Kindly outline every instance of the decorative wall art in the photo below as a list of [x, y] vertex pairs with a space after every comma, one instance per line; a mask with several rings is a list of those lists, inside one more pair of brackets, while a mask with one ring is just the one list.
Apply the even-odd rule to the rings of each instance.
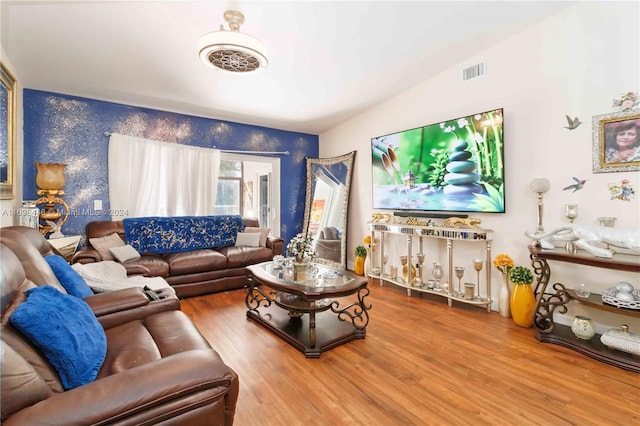
[[563, 188], [563, 190], [574, 190], [571, 192], [575, 192], [582, 189], [587, 180], [583, 179], [579, 179], [575, 177], [573, 177], [574, 183]]
[[640, 171], [640, 110], [636, 109], [605, 114], [593, 117], [593, 125], [592, 129], [593, 137], [593, 173]]
[[608, 188], [611, 196], [611, 200], [631, 201], [631, 199], [635, 197], [635, 190], [631, 184], [630, 180], [624, 179], [619, 183], [609, 183]]
[[573, 120], [569, 115], [565, 115], [567, 122], [568, 126], [564, 127], [569, 130], [573, 130], [575, 129], [582, 124], [582, 123], [578, 117], [575, 117]]
[[620, 99], [614, 99], [612, 105], [615, 110], [619, 111], [623, 111], [632, 109], [640, 107], [640, 100], [636, 92], [626, 92], [621, 95]]

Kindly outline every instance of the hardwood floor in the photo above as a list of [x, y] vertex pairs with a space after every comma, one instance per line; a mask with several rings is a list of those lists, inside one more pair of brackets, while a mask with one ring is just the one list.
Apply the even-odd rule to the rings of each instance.
[[512, 320], [479, 308], [458, 304], [449, 309], [444, 299], [433, 296], [407, 296], [405, 291], [396, 287], [373, 284], [367, 301], [373, 305], [366, 339], [353, 341], [325, 353], [318, 359], [308, 359], [270, 332], [245, 317], [244, 289], [181, 300], [182, 308], [194, 321], [202, 333], [240, 377], [240, 391], [234, 425], [628, 425], [640, 425], [640, 375], [598, 362], [561, 346], [538, 343], [533, 330], [516, 326]]

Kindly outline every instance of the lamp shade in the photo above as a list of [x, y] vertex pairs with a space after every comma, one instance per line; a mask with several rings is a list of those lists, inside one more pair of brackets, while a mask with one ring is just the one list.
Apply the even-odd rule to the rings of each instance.
[[63, 171], [67, 164], [55, 163], [35, 163], [37, 171], [36, 178], [36, 184], [40, 189], [47, 190], [59, 190], [63, 188], [66, 182]]
[[550, 187], [550, 182], [548, 179], [544, 178], [536, 178], [531, 181], [530, 186], [531, 190], [536, 193], [544, 193], [548, 191]]

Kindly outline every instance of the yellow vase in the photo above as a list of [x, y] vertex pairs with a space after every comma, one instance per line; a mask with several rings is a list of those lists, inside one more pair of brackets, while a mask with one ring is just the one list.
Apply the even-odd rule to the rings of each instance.
[[365, 257], [360, 256], [356, 256], [354, 264], [354, 272], [358, 275], [364, 275], [364, 269]]
[[523, 327], [531, 327], [533, 323], [533, 315], [535, 307], [535, 298], [531, 284], [515, 284], [511, 295], [510, 304], [511, 316], [516, 324]]

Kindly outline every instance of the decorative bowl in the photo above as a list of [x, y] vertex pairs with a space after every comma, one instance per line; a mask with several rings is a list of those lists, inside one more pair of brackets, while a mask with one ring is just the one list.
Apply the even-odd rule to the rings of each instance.
[[591, 292], [585, 285], [586, 284], [582, 283], [580, 285], [574, 288], [574, 290], [577, 296], [583, 298], [588, 298]]
[[[640, 289], [636, 290], [631, 293], [627, 292], [619, 292], [615, 287], [606, 290], [603, 292], [602, 297], [603, 302], [607, 304], [612, 305], [619, 308], [623, 308], [636, 310], [640, 310]], [[630, 294], [631, 298], [628, 298]]]

